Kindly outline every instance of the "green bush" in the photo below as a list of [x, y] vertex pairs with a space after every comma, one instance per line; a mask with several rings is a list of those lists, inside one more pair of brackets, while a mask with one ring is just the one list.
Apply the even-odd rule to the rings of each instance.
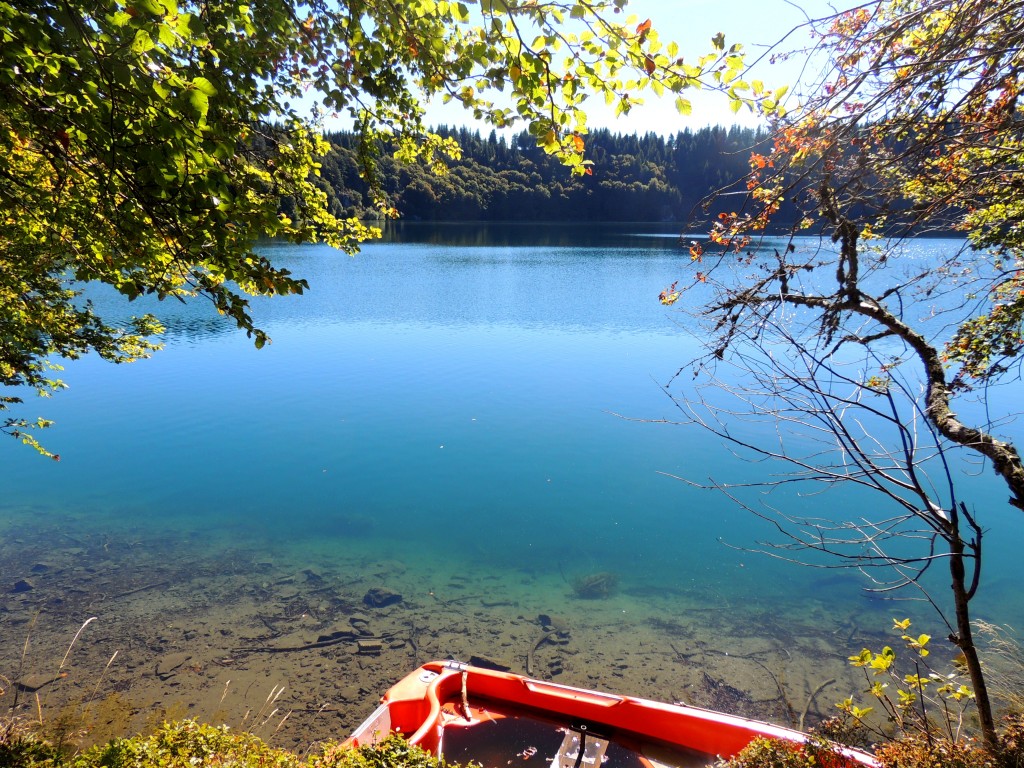
[[1000, 765], [985, 749], [975, 742], [964, 739], [956, 741], [945, 738], [934, 738], [930, 740], [919, 734], [905, 733], [895, 739], [880, 745], [876, 751], [876, 755], [882, 768], [995, 768]]
[[[875, 756], [881, 768], [1024, 768], [1024, 714], [1015, 714], [1004, 719], [1001, 730], [998, 754], [994, 754], [979, 743], [969, 738], [952, 739], [913, 731], [901, 733], [894, 738], [882, 741], [876, 748]], [[835, 768], [846, 763], [837, 756], [832, 738], [825, 738], [824, 733], [829, 730], [828, 736], [833, 737], [836, 732], [836, 723], [845, 728], [845, 721], [833, 719], [823, 724], [829, 727], [817, 734], [811, 734], [810, 740], [804, 745], [768, 738], [757, 738], [732, 759], [719, 761], [715, 768]], [[848, 731], [846, 735], [858, 735]]]
[[252, 734], [185, 720], [165, 724], [149, 737], [119, 738], [77, 754], [68, 754], [29, 732], [11, 727], [0, 729], [0, 767], [5, 768], [450, 768], [444, 761], [396, 736], [391, 736], [376, 745], [345, 750], [336, 744], [326, 745], [321, 753], [305, 759], [289, 751], [272, 747]]
[[24, 727], [22, 723], [14, 720], [0, 721], [0, 767], [5, 768], [45, 768], [62, 765], [62, 753], [58, 748], [40, 739]]
[[847, 763], [838, 753], [837, 745], [819, 735], [811, 734], [807, 742], [802, 744], [790, 741], [766, 737], [757, 737], [734, 757], [728, 760], [719, 760], [713, 768], [837, 768]]
[[68, 763], [69, 768], [187, 768], [224, 766], [230, 768], [302, 768], [304, 760], [289, 752], [273, 748], [251, 733], [230, 731], [226, 726], [216, 727], [187, 720], [163, 725], [153, 736], [115, 739], [105, 745], [92, 747]]
[[455, 768], [451, 764], [408, 742], [400, 736], [392, 735], [375, 745], [367, 745], [354, 749], [343, 748], [338, 745], [326, 746], [321, 755], [314, 756], [308, 762], [308, 768]]

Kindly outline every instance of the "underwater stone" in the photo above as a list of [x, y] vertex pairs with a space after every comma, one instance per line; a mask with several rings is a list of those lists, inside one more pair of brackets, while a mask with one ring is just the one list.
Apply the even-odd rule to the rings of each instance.
[[402, 595], [385, 588], [371, 588], [365, 595], [363, 599], [364, 604], [371, 607], [380, 608], [396, 604], [402, 601]]
[[357, 653], [364, 655], [379, 655], [383, 649], [383, 645], [381, 641], [375, 639], [373, 640], [357, 640]]
[[155, 673], [161, 680], [165, 680], [173, 676], [180, 667], [192, 658], [191, 653], [183, 652], [169, 654], [162, 657], [157, 661]]
[[28, 693], [34, 692], [57, 679], [60, 676], [52, 674], [28, 674], [16, 681], [16, 686], [21, 690]]
[[10, 590], [11, 593], [23, 593], [31, 591], [34, 589], [34, 585], [27, 579], [22, 579], [17, 581]]
[[570, 628], [568, 622], [564, 619], [560, 617], [545, 613], [538, 614], [537, 621], [544, 630], [568, 634]]
[[470, 665], [477, 667], [504, 672], [511, 671], [512, 667], [504, 662], [491, 658], [493, 657], [478, 655], [471, 655], [469, 661]]

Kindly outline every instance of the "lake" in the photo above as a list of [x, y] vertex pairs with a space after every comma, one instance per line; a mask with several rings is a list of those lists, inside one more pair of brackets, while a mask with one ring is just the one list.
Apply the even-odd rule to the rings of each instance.
[[[9, 440], [0, 441], [4, 493], [0, 506], [2, 675], [67, 675], [38, 689], [52, 710], [66, 706], [97, 737], [166, 717], [193, 716], [251, 728], [288, 746], [340, 735], [366, 715], [390, 682], [429, 658], [481, 659], [566, 683], [710, 706], [792, 724], [831, 713], [833, 703], [863, 687], [844, 660], [864, 646], [892, 642], [892, 617], [913, 615], [919, 631], [946, 634], [929, 611], [866, 594], [856, 573], [805, 568], [748, 551], [774, 530], [721, 496], [679, 482], [767, 472], [764, 466], [738, 463], [720, 442], [695, 428], [665, 423], [681, 416], [661, 387], [701, 349], [689, 316], [658, 303], [658, 292], [682, 276], [689, 258], [677, 232], [665, 227], [488, 227], [469, 225], [397, 227], [353, 259], [325, 248], [266, 244], [262, 252], [311, 283], [306, 296], [254, 302], [254, 315], [274, 341], [261, 352], [204, 304], [155, 306], [167, 327], [166, 348], [147, 361], [119, 367], [88, 357], [66, 366], [67, 392], [28, 405], [57, 424], [40, 437], [62, 460], [50, 462]], [[991, 530], [978, 615], [996, 623], [1024, 624], [1024, 605], [1016, 563], [1024, 529], [988, 471], [966, 478]], [[865, 499], [839, 487], [825, 495], [775, 500], [835, 516], [859, 514]], [[560, 616], [572, 632], [537, 645], [541, 614]], [[95, 303], [112, 314], [126, 311], [116, 298], [96, 291]], [[402, 599], [380, 607], [365, 601], [372, 589]], [[63, 666], [61, 660], [82, 622], [95, 616]], [[381, 650], [360, 651], [359, 636], [381, 639]], [[922, 241], [918, 249], [950, 247], [945, 241]]]

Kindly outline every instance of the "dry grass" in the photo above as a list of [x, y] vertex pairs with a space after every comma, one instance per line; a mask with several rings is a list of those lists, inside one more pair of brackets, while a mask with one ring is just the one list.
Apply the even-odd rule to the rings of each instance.
[[989, 692], [998, 708], [1006, 713], [1015, 714], [1024, 713], [1024, 652], [1014, 630], [1007, 626], [1000, 626], [976, 619], [974, 626], [976, 633], [976, 640], [986, 665], [986, 680]]

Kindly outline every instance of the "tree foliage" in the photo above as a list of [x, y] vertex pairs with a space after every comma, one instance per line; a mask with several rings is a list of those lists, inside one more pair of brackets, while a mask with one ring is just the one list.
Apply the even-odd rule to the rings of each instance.
[[[439, 127], [437, 134], [458, 142], [459, 158], [448, 162], [448, 172], [438, 176], [424, 163], [400, 163], [383, 150], [377, 165], [377, 179], [392, 205], [409, 221], [679, 221], [698, 208], [703, 199], [745, 173], [747, 153], [766, 139], [759, 130], [717, 127], [682, 131], [673, 136], [616, 134], [604, 128], [587, 134], [587, 157], [594, 162], [593, 174], [569, 175], [555, 157], [545, 153], [525, 131], [506, 139], [493, 131], [486, 138], [474, 130]], [[326, 135], [333, 148], [323, 159], [319, 183], [328, 195], [329, 209], [338, 216], [377, 216], [366, 180], [359, 176], [359, 136], [350, 132], [339, 132]]]
[[[1019, 375], [1024, 278], [1020, 145], [1024, 134], [1024, 107], [1018, 101], [1024, 75], [1024, 6], [1008, 0], [877, 0], [815, 23], [819, 41], [810, 55], [824, 76], [805, 91], [802, 107], [776, 122], [772, 151], [752, 155], [745, 184], [746, 206], [721, 211], [709, 239], [715, 248], [696, 247], [691, 254], [701, 270], [692, 282], [715, 292], [703, 306], [713, 334], [707, 363], [730, 360], [750, 370], [747, 359], [734, 357], [739, 342], [753, 342], [767, 395], [801, 403], [807, 424], [822, 415], [835, 442], [829, 453], [799, 457], [786, 450], [762, 450], [793, 463], [805, 477], [815, 475], [825, 454], [838, 460], [813, 478], [828, 482], [855, 476], [877, 486], [904, 508], [898, 516], [868, 516], [857, 524], [858, 542], [872, 558], [903, 521], [916, 521], [930, 549], [919, 562], [947, 561], [952, 578], [955, 619], [950, 619], [950, 638], [965, 653], [987, 743], [995, 745], [994, 724], [972, 636], [968, 604], [979, 584], [982, 528], [957, 492], [947, 458], [959, 450], [982, 456], [1005, 484], [1011, 506], [1024, 509], [1024, 468], [1014, 444], [1001, 435], [987, 404], [992, 387]], [[757, 255], [753, 250], [786, 203], [796, 207], [801, 217], [791, 234], [820, 232], [835, 245], [806, 250], [790, 240]], [[964, 244], [948, 246], [941, 257], [915, 261], [902, 236], [952, 230], [964, 235]], [[895, 419], [894, 397], [925, 427], [909, 431]], [[801, 539], [819, 550], [823, 527], [810, 525]], [[917, 455], [924, 437], [937, 464]], [[939, 477], [927, 480], [928, 469], [939, 467]], [[746, 401], [765, 414], [763, 402]]]
[[[458, 155], [455, 143], [427, 131], [422, 121], [424, 98], [457, 100], [480, 119], [500, 127], [521, 123], [536, 144], [580, 174], [587, 173], [584, 100], [595, 94], [625, 113], [640, 102], [643, 90], [680, 92], [703, 84], [724, 90], [738, 103], [772, 102], [772, 93], [737, 80], [742, 52], [718, 39], [711, 54], [688, 63], [674, 45], [662, 42], [651, 22], [624, 16], [625, 0], [509, 0], [328, 3], [285, 0], [209, 3], [192, 0], [13, 0], [0, 3], [0, 329], [0, 382], [14, 394], [0, 397], [0, 410], [9, 410], [27, 390], [46, 395], [62, 386], [51, 374], [58, 360], [94, 351], [113, 361], [131, 361], [152, 351], [159, 324], [147, 315], [125, 323], [106, 322], [80, 294], [80, 284], [96, 281], [111, 286], [130, 300], [145, 294], [164, 299], [205, 298], [263, 346], [268, 338], [251, 317], [246, 296], [302, 293], [305, 280], [273, 265], [253, 249], [259, 237], [276, 237], [298, 242], [322, 241], [352, 253], [373, 232], [354, 218], [332, 214], [315, 175], [327, 146], [302, 100], [314, 93], [325, 113], [348, 115], [359, 138], [355, 160], [376, 206], [391, 211], [377, 177], [378, 140], [386, 135], [399, 161], [419, 159], [440, 170], [445, 155]], [[47, 423], [11, 417], [0, 428], [36, 445], [29, 428]]]

